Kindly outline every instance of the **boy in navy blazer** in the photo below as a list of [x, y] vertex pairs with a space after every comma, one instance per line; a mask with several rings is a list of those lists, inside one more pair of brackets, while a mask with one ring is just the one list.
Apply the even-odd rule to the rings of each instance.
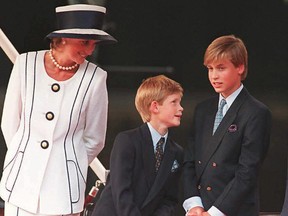
[[[179, 181], [183, 159], [183, 148], [173, 141], [168, 133], [168, 128], [172, 127], [179, 126], [183, 110], [180, 104], [183, 94], [183, 90], [180, 84], [170, 79], [163, 75], [159, 75], [145, 80], [140, 86], [137, 91], [135, 102], [136, 107], [142, 118], [144, 124], [137, 128], [119, 133], [114, 142], [110, 158], [110, 173], [108, 177], [107, 184], [103, 190], [99, 199], [96, 203], [92, 216], [169, 216], [176, 215], [175, 209], [178, 202], [178, 191]], [[164, 140], [164, 145], [158, 148], [157, 145], [159, 139]]]
[[219, 95], [203, 102], [196, 106], [191, 133], [191, 142], [189, 142], [185, 151], [183, 170], [184, 188], [184, 196], [185, 200], [183, 206], [187, 212], [186, 216], [196, 216], [200, 215], [205, 216], [259, 216], [259, 202], [258, 179], [260, 167], [268, 149], [270, 139], [271, 117], [271, 113], [265, 105], [257, 100], [248, 93], [247, 89], [243, 86], [242, 81], [246, 78], [248, 61], [246, 48], [242, 40], [232, 35], [219, 37], [208, 46], [204, 56], [204, 64], [208, 69], [208, 76], [211, 84], [214, 89]]

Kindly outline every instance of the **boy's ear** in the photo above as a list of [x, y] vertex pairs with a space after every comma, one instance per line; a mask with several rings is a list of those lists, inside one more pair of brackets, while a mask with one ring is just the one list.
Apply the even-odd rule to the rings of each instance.
[[244, 64], [242, 64], [238, 66], [238, 72], [241, 76], [244, 72], [245, 68]]
[[158, 112], [158, 102], [156, 101], [152, 101], [151, 105], [150, 106], [150, 111], [154, 113]]

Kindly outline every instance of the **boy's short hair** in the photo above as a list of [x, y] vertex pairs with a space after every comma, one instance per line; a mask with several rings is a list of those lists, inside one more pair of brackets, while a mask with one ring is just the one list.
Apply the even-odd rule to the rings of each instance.
[[135, 104], [136, 108], [141, 116], [143, 122], [149, 122], [151, 119], [151, 114], [149, 109], [152, 102], [156, 101], [160, 104], [162, 104], [165, 99], [170, 95], [179, 93], [182, 98], [183, 94], [183, 89], [179, 83], [163, 75], [160, 75], [148, 78], [142, 82], [137, 91], [137, 93], [135, 99]]
[[227, 36], [223, 36], [219, 37], [212, 42], [208, 47], [204, 55], [204, 65], [206, 66], [210, 63], [216, 60], [227, 59], [229, 59], [235, 67], [237, 67], [241, 65], [244, 65], [244, 71], [241, 78], [243, 81], [246, 77], [248, 72], [248, 54], [245, 45], [241, 39], [236, 37], [233, 35], [225, 35]]

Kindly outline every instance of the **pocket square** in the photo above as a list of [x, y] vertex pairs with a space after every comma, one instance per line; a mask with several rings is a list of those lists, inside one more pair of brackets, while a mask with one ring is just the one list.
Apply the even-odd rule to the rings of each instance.
[[228, 128], [228, 132], [236, 132], [237, 130], [237, 125], [235, 124], [234, 124], [230, 125], [230, 127]]
[[171, 172], [175, 172], [179, 167], [179, 164], [177, 160], [174, 160], [171, 170]]

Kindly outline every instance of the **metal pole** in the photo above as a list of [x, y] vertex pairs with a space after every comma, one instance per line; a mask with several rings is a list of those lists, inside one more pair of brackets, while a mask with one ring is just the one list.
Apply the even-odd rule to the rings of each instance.
[[19, 54], [18, 52], [10, 41], [6, 36], [2, 30], [0, 27], [0, 45], [3, 50], [8, 57], [14, 65], [16, 59]]

